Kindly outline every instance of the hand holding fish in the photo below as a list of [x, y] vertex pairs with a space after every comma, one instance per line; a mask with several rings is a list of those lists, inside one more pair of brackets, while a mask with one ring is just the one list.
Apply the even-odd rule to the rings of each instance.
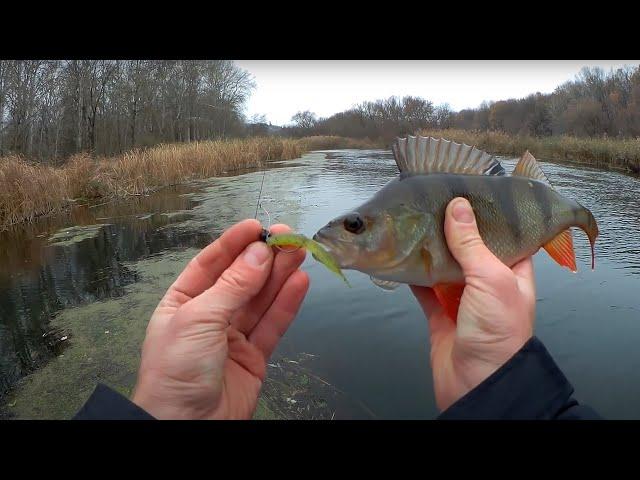
[[465, 285], [457, 314], [457, 323], [453, 323], [431, 288], [411, 286], [412, 291], [422, 307], [429, 322], [432, 366], [436, 401], [439, 408], [445, 410], [482, 382], [513, 356], [532, 336], [535, 317], [535, 283], [532, 261], [530, 257], [509, 268], [487, 248], [481, 238], [472, 208], [465, 199], [455, 199], [448, 204], [445, 215], [445, 232], [447, 243], [452, 254], [461, 266], [464, 275]]
[[[266, 362], [297, 313], [308, 289], [309, 281], [307, 274], [298, 269], [305, 257], [304, 250], [290, 254], [276, 253], [259, 239], [262, 227], [257, 220], [246, 220], [235, 225], [195, 257], [172, 285], [160, 302], [149, 323], [143, 347], [141, 365], [132, 401], [158, 419], [244, 419], [253, 415], [266, 370]], [[275, 225], [271, 229], [275, 234], [291, 231], [284, 225]]]

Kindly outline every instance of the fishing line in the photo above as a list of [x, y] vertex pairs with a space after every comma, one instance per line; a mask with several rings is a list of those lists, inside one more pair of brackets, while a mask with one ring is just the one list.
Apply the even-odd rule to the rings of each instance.
[[[271, 224], [271, 217], [269, 211], [263, 206], [261, 201], [264, 182], [265, 177], [266, 173], [266, 169], [263, 169], [263, 174], [260, 188], [259, 192], [254, 219], [257, 219], [258, 211], [260, 208], [266, 213], [268, 221], [267, 229], [263, 228], [260, 237], [260, 241], [266, 242], [271, 234], [270, 230]], [[297, 247], [291, 250], [286, 250], [277, 245], [274, 247], [280, 251], [280, 252], [289, 254], [290, 253], [294, 253], [302, 247]]]
[[257, 219], [258, 207], [259, 209], [264, 181], [264, 179], [266, 174], [266, 170], [263, 170], [262, 182], [261, 183], [259, 194], [256, 206], [256, 210], [255, 212], [254, 219]]

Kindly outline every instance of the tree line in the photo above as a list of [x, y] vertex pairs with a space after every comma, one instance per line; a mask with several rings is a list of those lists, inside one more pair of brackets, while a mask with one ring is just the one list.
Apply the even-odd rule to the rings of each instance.
[[241, 135], [246, 131], [242, 110], [254, 85], [250, 74], [230, 61], [87, 60], [54, 61], [50, 60], [0, 60], [0, 156], [14, 154], [37, 160], [61, 159], [78, 152], [88, 152], [94, 155], [109, 155], [164, 142], [184, 142]]
[[433, 102], [419, 97], [406, 96], [363, 102], [348, 110], [333, 115], [327, 118], [319, 118], [313, 113], [309, 111], [298, 112], [291, 118], [293, 126], [285, 127], [282, 131], [283, 135], [301, 136], [308, 135], [333, 135], [357, 138], [382, 139], [388, 140], [397, 135], [408, 133], [412, 133], [421, 128], [450, 128], [454, 113], [447, 104], [435, 106]]
[[339, 135], [360, 138], [383, 138], [387, 140], [397, 135], [410, 134], [421, 128], [454, 128], [479, 131], [499, 131], [516, 135], [529, 135], [538, 137], [554, 135], [571, 135], [581, 137], [603, 137], [635, 138], [640, 136], [640, 66], [628, 66], [607, 72], [600, 68], [584, 67], [574, 79], [559, 86], [550, 94], [533, 93], [525, 98], [485, 102], [475, 109], [465, 109], [455, 113], [446, 105], [435, 106], [431, 101], [417, 97], [391, 98], [364, 103], [326, 118], [318, 118], [310, 111], [299, 112], [292, 117], [293, 126], [283, 130], [288, 135]]
[[32, 160], [55, 161], [79, 152], [88, 152], [93, 155], [110, 155], [157, 144], [243, 136], [277, 134], [287, 136], [326, 135], [387, 140], [423, 129], [454, 128], [479, 131], [502, 131], [507, 133], [540, 136], [567, 134], [582, 137], [610, 137], [633, 138], [640, 136], [640, 66], [630, 66], [606, 72], [601, 68], [583, 68], [576, 77], [549, 94], [534, 93], [524, 98], [485, 102], [477, 108], [455, 112], [447, 104], [437, 105], [426, 99], [413, 96], [397, 97], [365, 102], [325, 118], [319, 118], [310, 111], [298, 112], [292, 119], [292, 125], [281, 128], [268, 125], [263, 115], [246, 120], [242, 112], [255, 85], [250, 74], [230, 61], [94, 60], [0, 60], [0, 156], [16, 154]]

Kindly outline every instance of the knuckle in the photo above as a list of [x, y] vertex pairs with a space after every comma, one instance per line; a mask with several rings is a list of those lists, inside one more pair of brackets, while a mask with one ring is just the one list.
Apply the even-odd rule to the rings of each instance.
[[458, 243], [458, 247], [462, 249], [476, 249], [480, 247], [484, 247], [484, 243], [479, 235], [475, 233], [471, 233], [460, 238]]
[[250, 276], [232, 268], [229, 268], [223, 272], [218, 281], [221, 287], [223, 287], [225, 290], [236, 291], [234, 292], [251, 290], [252, 284]]

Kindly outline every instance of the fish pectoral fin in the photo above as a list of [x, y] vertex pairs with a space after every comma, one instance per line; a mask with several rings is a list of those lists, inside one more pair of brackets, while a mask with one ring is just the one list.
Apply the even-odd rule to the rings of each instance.
[[371, 281], [377, 286], [382, 289], [390, 291], [394, 290], [400, 286], [400, 283], [396, 282], [383, 280], [370, 276]]
[[464, 288], [464, 284], [443, 284], [435, 284], [432, 288], [439, 302], [442, 306], [449, 317], [456, 323], [459, 306], [461, 298]]
[[428, 276], [431, 272], [433, 265], [433, 257], [429, 250], [427, 245], [423, 244], [421, 251], [420, 251], [423, 264], [425, 271], [425, 272]]
[[567, 229], [559, 234], [552, 240], [544, 245], [542, 246], [548, 253], [559, 265], [569, 267], [574, 274], [577, 270], [574, 250], [572, 236], [570, 229]]

